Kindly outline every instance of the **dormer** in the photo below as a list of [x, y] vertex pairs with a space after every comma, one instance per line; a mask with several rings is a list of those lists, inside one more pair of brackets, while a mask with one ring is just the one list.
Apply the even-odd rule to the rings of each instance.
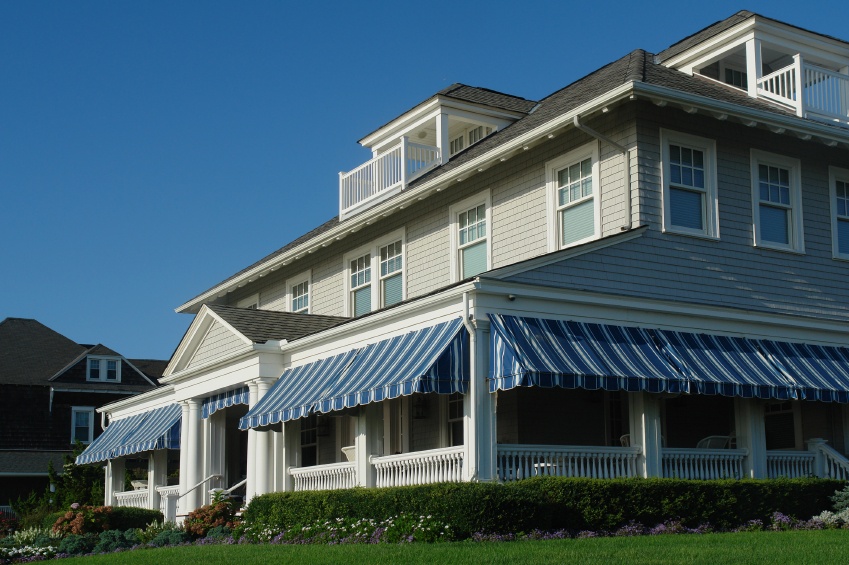
[[350, 217], [404, 190], [410, 182], [434, 168], [447, 162], [470, 147], [529, 113], [536, 103], [525, 99], [485, 89], [458, 84], [454, 84], [358, 141], [372, 152], [372, 159], [350, 172], [340, 172], [340, 220]]
[[749, 96], [775, 103], [800, 117], [824, 121], [849, 128], [849, 43], [748, 12], [742, 11], [683, 40], [660, 53], [657, 60], [660, 64], [694, 75], [698, 75], [747, 92]]

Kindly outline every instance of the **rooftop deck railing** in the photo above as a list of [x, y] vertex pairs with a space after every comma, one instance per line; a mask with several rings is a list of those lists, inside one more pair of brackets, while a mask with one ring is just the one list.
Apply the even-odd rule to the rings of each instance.
[[797, 116], [814, 118], [837, 123], [849, 127], [849, 75], [836, 72], [805, 62], [800, 55], [795, 55], [793, 64], [758, 79], [758, 95], [796, 110]]

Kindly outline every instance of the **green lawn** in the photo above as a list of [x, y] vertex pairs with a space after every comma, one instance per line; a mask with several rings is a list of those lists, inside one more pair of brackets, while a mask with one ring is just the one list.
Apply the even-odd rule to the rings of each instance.
[[284, 546], [260, 545], [183, 547], [140, 550], [116, 554], [61, 560], [62, 565], [81, 563], [86, 565], [115, 564], [162, 564], [183, 563], [195, 565], [274, 563], [344, 564], [363, 563], [374, 564], [451, 563], [578, 563], [631, 564], [635, 563], [740, 564], [808, 563], [812, 564], [849, 563], [849, 530], [830, 530], [826, 531], [770, 532], [723, 534], [646, 536], [631, 538], [606, 538], [550, 541], [498, 542], [359, 546]]

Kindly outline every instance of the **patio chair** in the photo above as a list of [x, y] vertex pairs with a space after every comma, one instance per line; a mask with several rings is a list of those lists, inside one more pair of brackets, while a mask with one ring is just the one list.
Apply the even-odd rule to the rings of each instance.
[[696, 447], [699, 449], [728, 449], [730, 446], [731, 436], [712, 435], [714, 436], [708, 436], [702, 439], [698, 442]]

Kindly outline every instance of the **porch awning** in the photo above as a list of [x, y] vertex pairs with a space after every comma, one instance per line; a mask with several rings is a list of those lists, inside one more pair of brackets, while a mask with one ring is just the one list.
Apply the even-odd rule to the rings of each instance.
[[466, 332], [461, 320], [456, 319], [398, 336], [285, 371], [281, 377], [263, 398], [239, 422], [240, 429], [260, 427], [299, 418], [314, 412], [326, 412], [419, 392], [436, 392], [441, 393], [466, 392], [468, 385], [468, 360]]
[[222, 409], [238, 404], [249, 405], [249, 388], [245, 386], [239, 388], [221, 393], [205, 398], [202, 403], [202, 418], [207, 418], [215, 412]]
[[849, 349], [845, 348], [717, 335], [497, 315], [489, 315], [492, 322], [490, 361], [490, 391], [506, 390], [519, 386], [554, 387], [659, 392], [677, 392], [760, 398], [797, 399], [849, 402]]
[[660, 392], [689, 392], [689, 381], [654, 343], [651, 334], [640, 328], [490, 314], [491, 325], [490, 376], [490, 391], [507, 390], [520, 386], [551, 387]]
[[180, 406], [175, 403], [167, 406], [115, 421], [76, 458], [76, 464], [92, 463], [155, 449], [178, 449], [180, 445], [181, 417], [182, 413]]

